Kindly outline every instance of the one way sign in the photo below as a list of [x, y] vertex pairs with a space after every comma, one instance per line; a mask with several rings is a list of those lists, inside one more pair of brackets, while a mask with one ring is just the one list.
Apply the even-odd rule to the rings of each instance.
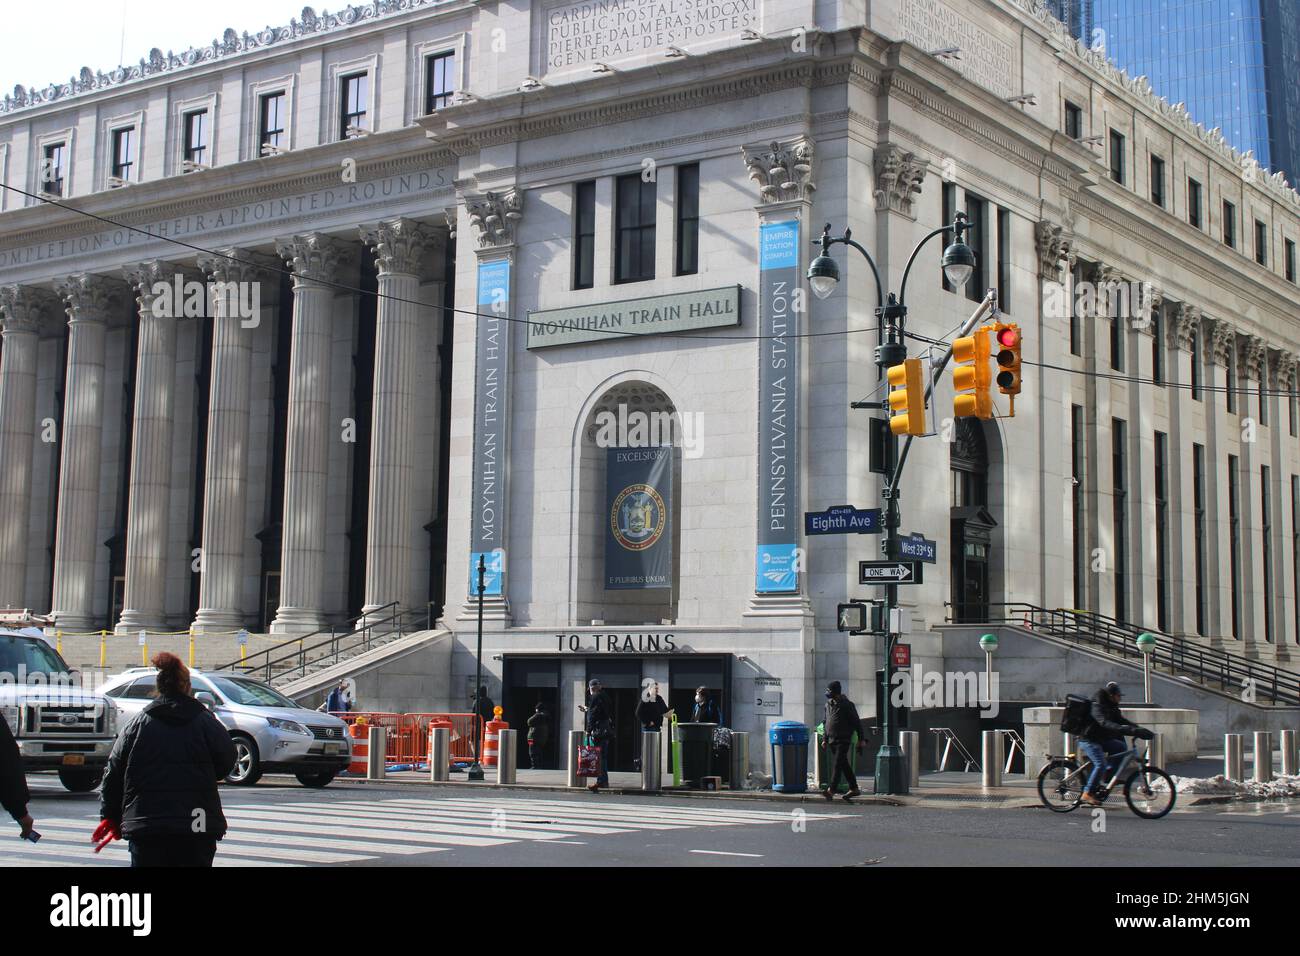
[[922, 584], [922, 571], [923, 565], [917, 562], [887, 561], [859, 561], [859, 583], [864, 585], [875, 584], [879, 585], [898, 584]]

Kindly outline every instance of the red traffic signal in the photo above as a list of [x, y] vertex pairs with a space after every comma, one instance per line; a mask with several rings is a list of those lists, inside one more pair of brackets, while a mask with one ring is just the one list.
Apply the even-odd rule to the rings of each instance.
[[995, 331], [995, 337], [999, 347], [996, 359], [998, 370], [996, 382], [1001, 393], [1013, 396], [1021, 391], [1021, 354], [1022, 338], [1018, 326], [1011, 324], [999, 326]]

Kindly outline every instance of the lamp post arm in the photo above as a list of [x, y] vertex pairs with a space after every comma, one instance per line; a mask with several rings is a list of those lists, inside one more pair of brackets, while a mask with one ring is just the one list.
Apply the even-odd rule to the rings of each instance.
[[909, 258], [904, 271], [899, 292], [899, 300], [900, 306], [906, 302], [905, 295], [909, 274], [914, 262], [924, 245], [933, 237], [956, 229], [956, 223], [937, 228], [928, 234], [916, 245]]
[[847, 236], [838, 240], [860, 252], [867, 261], [871, 269], [877, 289], [878, 308], [884, 308], [884, 294], [882, 281], [876, 264], [871, 256], [863, 246], [856, 241]]

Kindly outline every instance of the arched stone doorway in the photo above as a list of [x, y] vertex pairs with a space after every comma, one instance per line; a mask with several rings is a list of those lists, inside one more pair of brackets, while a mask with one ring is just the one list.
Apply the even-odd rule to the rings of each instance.
[[959, 418], [950, 448], [951, 498], [950, 516], [951, 530], [950, 600], [952, 607], [951, 619], [960, 622], [981, 622], [989, 619], [990, 607], [1002, 590], [1000, 584], [1001, 556], [998, 552], [998, 522], [993, 514], [1001, 505], [1000, 485], [995, 480], [999, 473], [991, 458], [989, 436], [984, 422], [974, 418]]

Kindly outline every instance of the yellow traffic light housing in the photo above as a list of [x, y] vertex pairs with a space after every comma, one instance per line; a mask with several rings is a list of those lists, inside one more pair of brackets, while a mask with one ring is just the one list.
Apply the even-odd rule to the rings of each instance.
[[890, 387], [888, 402], [891, 411], [890, 428], [893, 434], [918, 436], [927, 434], [925, 415], [925, 393], [921, 358], [908, 358], [901, 364], [890, 367], [886, 373]]
[[999, 371], [996, 380], [1000, 392], [1005, 395], [1014, 396], [1021, 392], [1021, 355], [1022, 337], [1018, 324], [998, 324], [995, 330], [995, 336], [999, 349], [996, 358]]
[[954, 399], [954, 413], [956, 417], [977, 417], [981, 419], [992, 419], [990, 354], [991, 350], [987, 328], [980, 328], [973, 335], [954, 340], [952, 348], [952, 358], [958, 364], [954, 371], [953, 378], [956, 395]]

